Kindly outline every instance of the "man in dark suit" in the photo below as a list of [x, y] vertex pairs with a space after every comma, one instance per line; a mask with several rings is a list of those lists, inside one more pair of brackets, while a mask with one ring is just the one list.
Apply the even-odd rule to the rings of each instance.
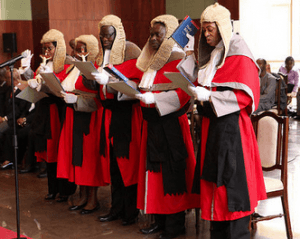
[[[11, 75], [10, 71], [6, 71], [5, 78], [5, 83], [2, 87], [1, 92], [1, 101], [0, 130], [0, 137], [3, 141], [3, 149], [2, 158], [6, 161], [1, 165], [1, 169], [5, 169], [13, 167], [12, 159], [13, 155], [11, 152], [13, 148], [12, 142], [11, 138], [13, 134], [14, 119], [13, 118], [13, 107], [11, 81]], [[27, 118], [32, 110], [30, 110], [32, 104], [22, 99], [15, 98], [15, 116], [17, 127], [17, 135], [20, 135], [20, 138], [25, 137], [28, 135], [27, 128]], [[13, 74], [14, 94], [16, 95], [21, 91], [17, 87], [21, 80], [20, 75], [17, 69], [13, 69]], [[26, 145], [27, 141], [21, 146]]]

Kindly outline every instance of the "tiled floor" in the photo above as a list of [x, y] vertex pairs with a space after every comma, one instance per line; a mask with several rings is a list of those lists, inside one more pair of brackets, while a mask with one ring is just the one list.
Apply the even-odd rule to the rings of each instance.
[[[150, 238], [158, 238], [158, 234], [145, 236], [140, 233], [139, 229], [149, 222], [149, 218], [141, 215], [138, 223], [127, 227], [122, 226], [120, 221], [116, 221], [108, 223], [101, 223], [96, 220], [98, 215], [108, 213], [110, 197], [110, 187], [99, 188], [98, 195], [101, 207], [99, 211], [93, 214], [87, 215], [81, 215], [77, 212], [72, 212], [68, 211], [68, 204], [64, 203], [50, 202], [43, 199], [47, 192], [47, 179], [38, 179], [34, 173], [25, 174], [19, 175], [20, 193], [20, 205], [21, 233], [29, 236], [34, 239], [86, 239], [105, 238], [109, 239]], [[295, 239], [300, 239], [300, 205], [299, 201], [300, 195], [300, 122], [292, 119], [290, 121], [289, 146], [289, 198], [292, 226]], [[15, 196], [14, 170], [7, 170], [5, 171], [0, 171], [0, 226], [16, 231]], [[284, 218], [280, 218], [258, 223], [258, 229], [253, 239], [279, 239], [286, 238], [285, 231]], [[209, 239], [209, 223], [201, 220], [200, 227], [200, 233], [196, 236], [195, 223], [195, 212], [193, 210], [187, 213], [186, 220], [187, 231], [186, 235], [178, 238], [186, 238]], [[282, 211], [280, 198], [261, 202], [258, 209], [259, 214], [273, 214]]]

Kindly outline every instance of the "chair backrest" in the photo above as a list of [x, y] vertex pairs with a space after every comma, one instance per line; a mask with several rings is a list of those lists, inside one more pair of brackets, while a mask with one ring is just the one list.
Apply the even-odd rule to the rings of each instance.
[[288, 130], [289, 118], [286, 116], [280, 116], [272, 112], [264, 112], [259, 115], [252, 115], [251, 118], [254, 129], [257, 139], [260, 154], [263, 170], [268, 171], [275, 169], [281, 169], [281, 180], [287, 182], [287, 170], [288, 148]]
[[277, 146], [278, 138], [277, 140], [278, 130], [278, 124], [276, 120], [273, 118], [268, 116], [260, 119], [258, 123], [257, 136], [257, 141], [259, 149], [261, 162], [263, 168], [268, 168], [272, 167], [277, 164], [276, 163], [277, 151]]
[[275, 103], [277, 107], [278, 114], [281, 115], [287, 115], [287, 75], [285, 75], [281, 73], [272, 73], [273, 76], [276, 77], [277, 80], [275, 98]]

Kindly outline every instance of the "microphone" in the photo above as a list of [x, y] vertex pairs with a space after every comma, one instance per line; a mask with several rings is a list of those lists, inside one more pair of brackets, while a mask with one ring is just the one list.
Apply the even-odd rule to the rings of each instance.
[[22, 54], [15, 57], [1, 64], [0, 63], [0, 68], [1, 68], [12, 65], [17, 61], [23, 58], [26, 58], [28, 55], [26, 51], [25, 50]]

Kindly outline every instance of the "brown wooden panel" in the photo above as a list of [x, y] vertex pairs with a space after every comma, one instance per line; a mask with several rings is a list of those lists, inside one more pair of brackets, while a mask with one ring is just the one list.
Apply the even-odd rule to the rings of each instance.
[[54, 28], [63, 31], [67, 45], [67, 51], [70, 52], [70, 48], [68, 45], [69, 40], [82, 34], [94, 34], [98, 39], [98, 23], [106, 14], [114, 14], [121, 18], [127, 35], [127, 39], [137, 44], [142, 48], [145, 43], [149, 34], [149, 29], [150, 21], [155, 17], [162, 14], [165, 14], [165, 1], [157, 0], [109, 0], [89, 0], [88, 5], [86, 0], [63, 0], [65, 1], [57, 0], [48, 0], [49, 4], [49, 24], [50, 28]]
[[56, 0], [49, 0], [49, 19], [62, 19], [60, 20], [69, 19], [76, 19], [76, 15], [72, 14], [77, 12], [77, 1], [67, 0], [62, 1]]
[[94, 34], [98, 39], [98, 23], [105, 15], [114, 14], [121, 18], [127, 35], [127, 39], [137, 44], [142, 48], [144, 45], [149, 35], [149, 28], [150, 22], [153, 18], [166, 12], [165, 1], [159, 0], [89, 0], [88, 2], [85, 0], [63, 0], [31, 0], [33, 16], [32, 27], [34, 33], [33, 36], [34, 51], [39, 53], [34, 56], [37, 62], [35, 69], [40, 61], [37, 56], [40, 54], [40, 40], [45, 32], [52, 28], [60, 30], [64, 34], [67, 47], [67, 52], [71, 51], [68, 43], [71, 39], [83, 34]]
[[151, 20], [157, 16], [161, 15], [166, 13], [165, 1], [157, 0], [147, 0], [143, 1], [137, 0], [131, 0], [130, 2], [122, 0], [115, 0], [115, 4], [112, 8], [112, 13], [120, 17], [122, 20], [126, 33], [127, 40], [129, 40], [137, 44], [141, 49], [145, 44], [149, 35], [149, 29]]
[[84, 34], [93, 34], [98, 40], [98, 29], [97, 27], [98, 21], [69, 20], [64, 21], [58, 20], [51, 20], [50, 23], [51, 28], [54, 28], [63, 32], [65, 39], [67, 48], [67, 52], [70, 53], [71, 49], [68, 44], [70, 40]]
[[136, 44], [141, 48], [144, 46], [149, 36], [149, 29], [150, 21], [141, 21], [137, 22], [133, 21], [128, 21], [124, 20], [123, 23], [126, 33], [126, 39]]
[[159, 15], [167, 13], [166, 12], [165, 1], [157, 0], [143, 0], [145, 1], [137, 0], [126, 1], [122, 0], [116, 0], [115, 2], [116, 4], [112, 6], [111, 10], [113, 14], [115, 14], [124, 20], [139, 21], [141, 20], [148, 21], [152, 20], [155, 17]]
[[[1, 33], [7, 33], [11, 33], [15, 32], [17, 37], [17, 53], [14, 53], [14, 56], [21, 53], [22, 52], [27, 49], [33, 50], [32, 32], [32, 28], [31, 21], [8, 21], [4, 20], [6, 21], [0, 21], [0, 25]], [[0, 58], [0, 62], [3, 62], [11, 58], [11, 54], [9, 53], [3, 53], [3, 43], [2, 34], [1, 34], [0, 39], [0, 53], [1, 51]], [[18, 67], [20, 62], [16, 63], [16, 67]]]
[[34, 52], [33, 61], [31, 65], [33, 70], [37, 69], [41, 61], [39, 55], [42, 54], [40, 41], [44, 33], [45, 34], [49, 29], [49, 17], [48, 4], [48, 0], [31, 0], [32, 20], [32, 33], [31, 35], [33, 44]]
[[33, 19], [47, 19], [49, 18], [48, 9], [48, 0], [31, 0], [32, 20]]
[[220, 4], [227, 8], [231, 13], [231, 18], [234, 20], [239, 20], [239, 0], [218, 0], [219, 4]]
[[35, 70], [39, 65], [41, 61], [40, 57], [38, 56], [42, 53], [40, 41], [41, 41], [42, 37], [49, 29], [49, 20], [47, 19], [40, 19], [36, 20], [32, 20], [32, 28], [33, 34], [31, 35], [32, 37], [32, 41], [34, 50], [34, 54], [33, 58], [34, 60], [34, 64], [32, 64], [32, 69]]
[[54, 20], [91, 20], [100, 19], [104, 16], [110, 13], [110, 1], [104, 0], [89, 0], [88, 2], [85, 0], [63, 0], [65, 1], [57, 0], [49, 0], [49, 19]]

